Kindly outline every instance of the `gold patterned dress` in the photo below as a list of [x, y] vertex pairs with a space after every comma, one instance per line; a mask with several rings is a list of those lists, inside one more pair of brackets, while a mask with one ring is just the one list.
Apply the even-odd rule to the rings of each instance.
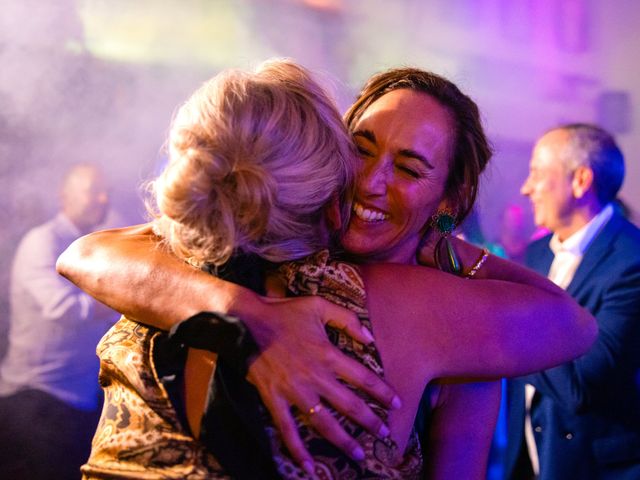
[[[229, 478], [212, 454], [208, 453], [200, 443], [192, 438], [180, 420], [158, 375], [153, 358], [154, 345], [165, 335], [158, 330], [144, 326], [123, 317], [102, 339], [97, 350], [101, 362], [100, 381], [105, 391], [105, 404], [100, 423], [92, 444], [92, 454], [83, 469], [84, 478], [171, 479]], [[307, 425], [305, 415], [294, 409], [294, 414], [305, 446], [314, 458], [316, 479], [406, 479], [419, 478], [422, 471], [422, 459], [417, 435], [413, 432], [404, 454], [399, 454], [393, 441], [379, 439], [334, 410], [330, 409], [346, 431], [359, 442], [365, 452], [365, 459], [359, 462], [349, 459]], [[279, 270], [292, 295], [319, 295], [358, 314], [364, 326], [370, 327], [365, 304], [366, 298], [363, 281], [357, 269], [348, 263], [331, 259], [327, 251], [322, 251], [301, 261], [285, 263]], [[271, 447], [271, 454], [279, 475], [287, 479], [304, 479], [310, 477], [289, 457], [278, 432], [271, 422], [266, 409], [260, 405]], [[383, 368], [375, 345], [362, 345], [336, 329], [327, 328], [328, 337], [339, 349], [383, 377]], [[387, 410], [364, 393], [354, 390], [384, 422], [388, 415]]]
[[154, 350], [165, 333], [122, 317], [105, 335], [98, 345], [97, 352], [100, 362], [99, 382], [104, 391], [104, 404], [99, 424], [92, 442], [91, 456], [82, 468], [83, 479], [138, 479], [145, 480], [168, 479], [222, 479], [231, 478], [225, 474], [216, 459], [193, 437], [181, 421], [159, 376], [154, 363]]

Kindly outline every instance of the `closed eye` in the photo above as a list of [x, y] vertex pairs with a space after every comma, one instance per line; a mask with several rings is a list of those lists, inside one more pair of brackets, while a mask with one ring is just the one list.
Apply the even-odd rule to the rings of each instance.
[[372, 157], [373, 155], [373, 153], [364, 147], [358, 144], [357, 147], [358, 153], [362, 156]]
[[413, 169], [403, 165], [398, 165], [397, 168], [407, 174], [414, 178], [420, 178], [421, 174]]
[[366, 157], [372, 157], [374, 156], [373, 152], [362, 145], [364, 143], [368, 143], [376, 147], [376, 139], [375, 135], [372, 131], [368, 130], [359, 130], [352, 133], [357, 148], [360, 155]]

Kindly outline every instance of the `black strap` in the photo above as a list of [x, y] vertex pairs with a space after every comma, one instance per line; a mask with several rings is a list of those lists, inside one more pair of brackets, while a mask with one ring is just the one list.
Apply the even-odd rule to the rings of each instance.
[[211, 351], [224, 358], [227, 366], [235, 368], [244, 378], [246, 374], [249, 360], [258, 353], [259, 349], [251, 334], [241, 321], [235, 317], [215, 312], [200, 312], [174, 326], [169, 333], [170, 341], [184, 346]]

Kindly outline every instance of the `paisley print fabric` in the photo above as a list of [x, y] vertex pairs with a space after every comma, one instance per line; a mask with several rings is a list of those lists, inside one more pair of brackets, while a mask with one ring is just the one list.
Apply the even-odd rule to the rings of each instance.
[[[100, 341], [97, 351], [101, 363], [100, 382], [105, 392], [105, 403], [99, 425], [92, 444], [92, 453], [82, 471], [84, 479], [220, 479], [229, 478], [214, 457], [195, 440], [181, 422], [159, 377], [153, 359], [154, 348], [163, 336], [162, 332], [123, 317]], [[308, 426], [303, 412], [294, 412], [304, 441], [316, 463], [315, 479], [406, 479], [419, 478], [422, 470], [422, 459], [417, 435], [413, 434], [403, 455], [392, 441], [379, 439], [336, 412], [331, 410], [346, 431], [362, 445], [366, 455], [365, 461], [359, 462], [350, 460]], [[327, 251], [322, 251], [302, 261], [286, 263], [278, 270], [293, 295], [318, 295], [356, 312], [364, 325], [370, 328], [365, 303], [366, 297], [362, 279], [357, 269], [347, 263], [331, 260]], [[330, 341], [346, 354], [359, 361], [378, 375], [383, 376], [383, 368], [375, 345], [362, 345], [338, 330], [327, 328]], [[282, 478], [289, 479], [310, 478], [289, 456], [265, 409], [261, 407], [271, 445], [273, 459]], [[361, 392], [355, 391], [384, 421], [388, 412], [379, 404]]]
[[194, 439], [181, 423], [167, 393], [158, 377], [152, 360], [154, 346], [162, 332], [122, 317], [104, 336], [96, 348], [100, 363], [99, 380], [105, 394], [103, 411], [92, 445], [91, 457], [82, 468], [83, 479], [190, 479], [225, 479], [230, 477], [225, 475], [217, 461]]

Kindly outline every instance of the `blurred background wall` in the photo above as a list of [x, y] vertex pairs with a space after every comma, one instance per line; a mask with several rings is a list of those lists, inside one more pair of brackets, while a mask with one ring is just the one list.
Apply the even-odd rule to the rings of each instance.
[[3, 350], [7, 311], [7, 280], [15, 246], [25, 231], [49, 218], [56, 211], [58, 179], [65, 166], [78, 161], [99, 162], [110, 175], [114, 213], [111, 225], [144, 221], [138, 186], [156, 172], [163, 159], [162, 146], [173, 110], [201, 82], [225, 67], [251, 67], [270, 56], [289, 56], [322, 73], [344, 111], [368, 75], [390, 66], [413, 65], [436, 71], [452, 79], [479, 103], [497, 153], [482, 186], [477, 218], [489, 241], [500, 242], [506, 227], [514, 226], [513, 211], [517, 212], [517, 235], [528, 236], [532, 230], [528, 203], [517, 192], [526, 175], [530, 150], [537, 135], [561, 122], [582, 121], [599, 123], [614, 133], [626, 155], [628, 171], [621, 197], [636, 213], [640, 208], [640, 167], [636, 156], [640, 148], [638, 105], [640, 98], [640, 43], [634, 32], [640, 20], [640, 3], [632, 0], [301, 0], [9, 0], [0, 0], [0, 315], [0, 356]]

